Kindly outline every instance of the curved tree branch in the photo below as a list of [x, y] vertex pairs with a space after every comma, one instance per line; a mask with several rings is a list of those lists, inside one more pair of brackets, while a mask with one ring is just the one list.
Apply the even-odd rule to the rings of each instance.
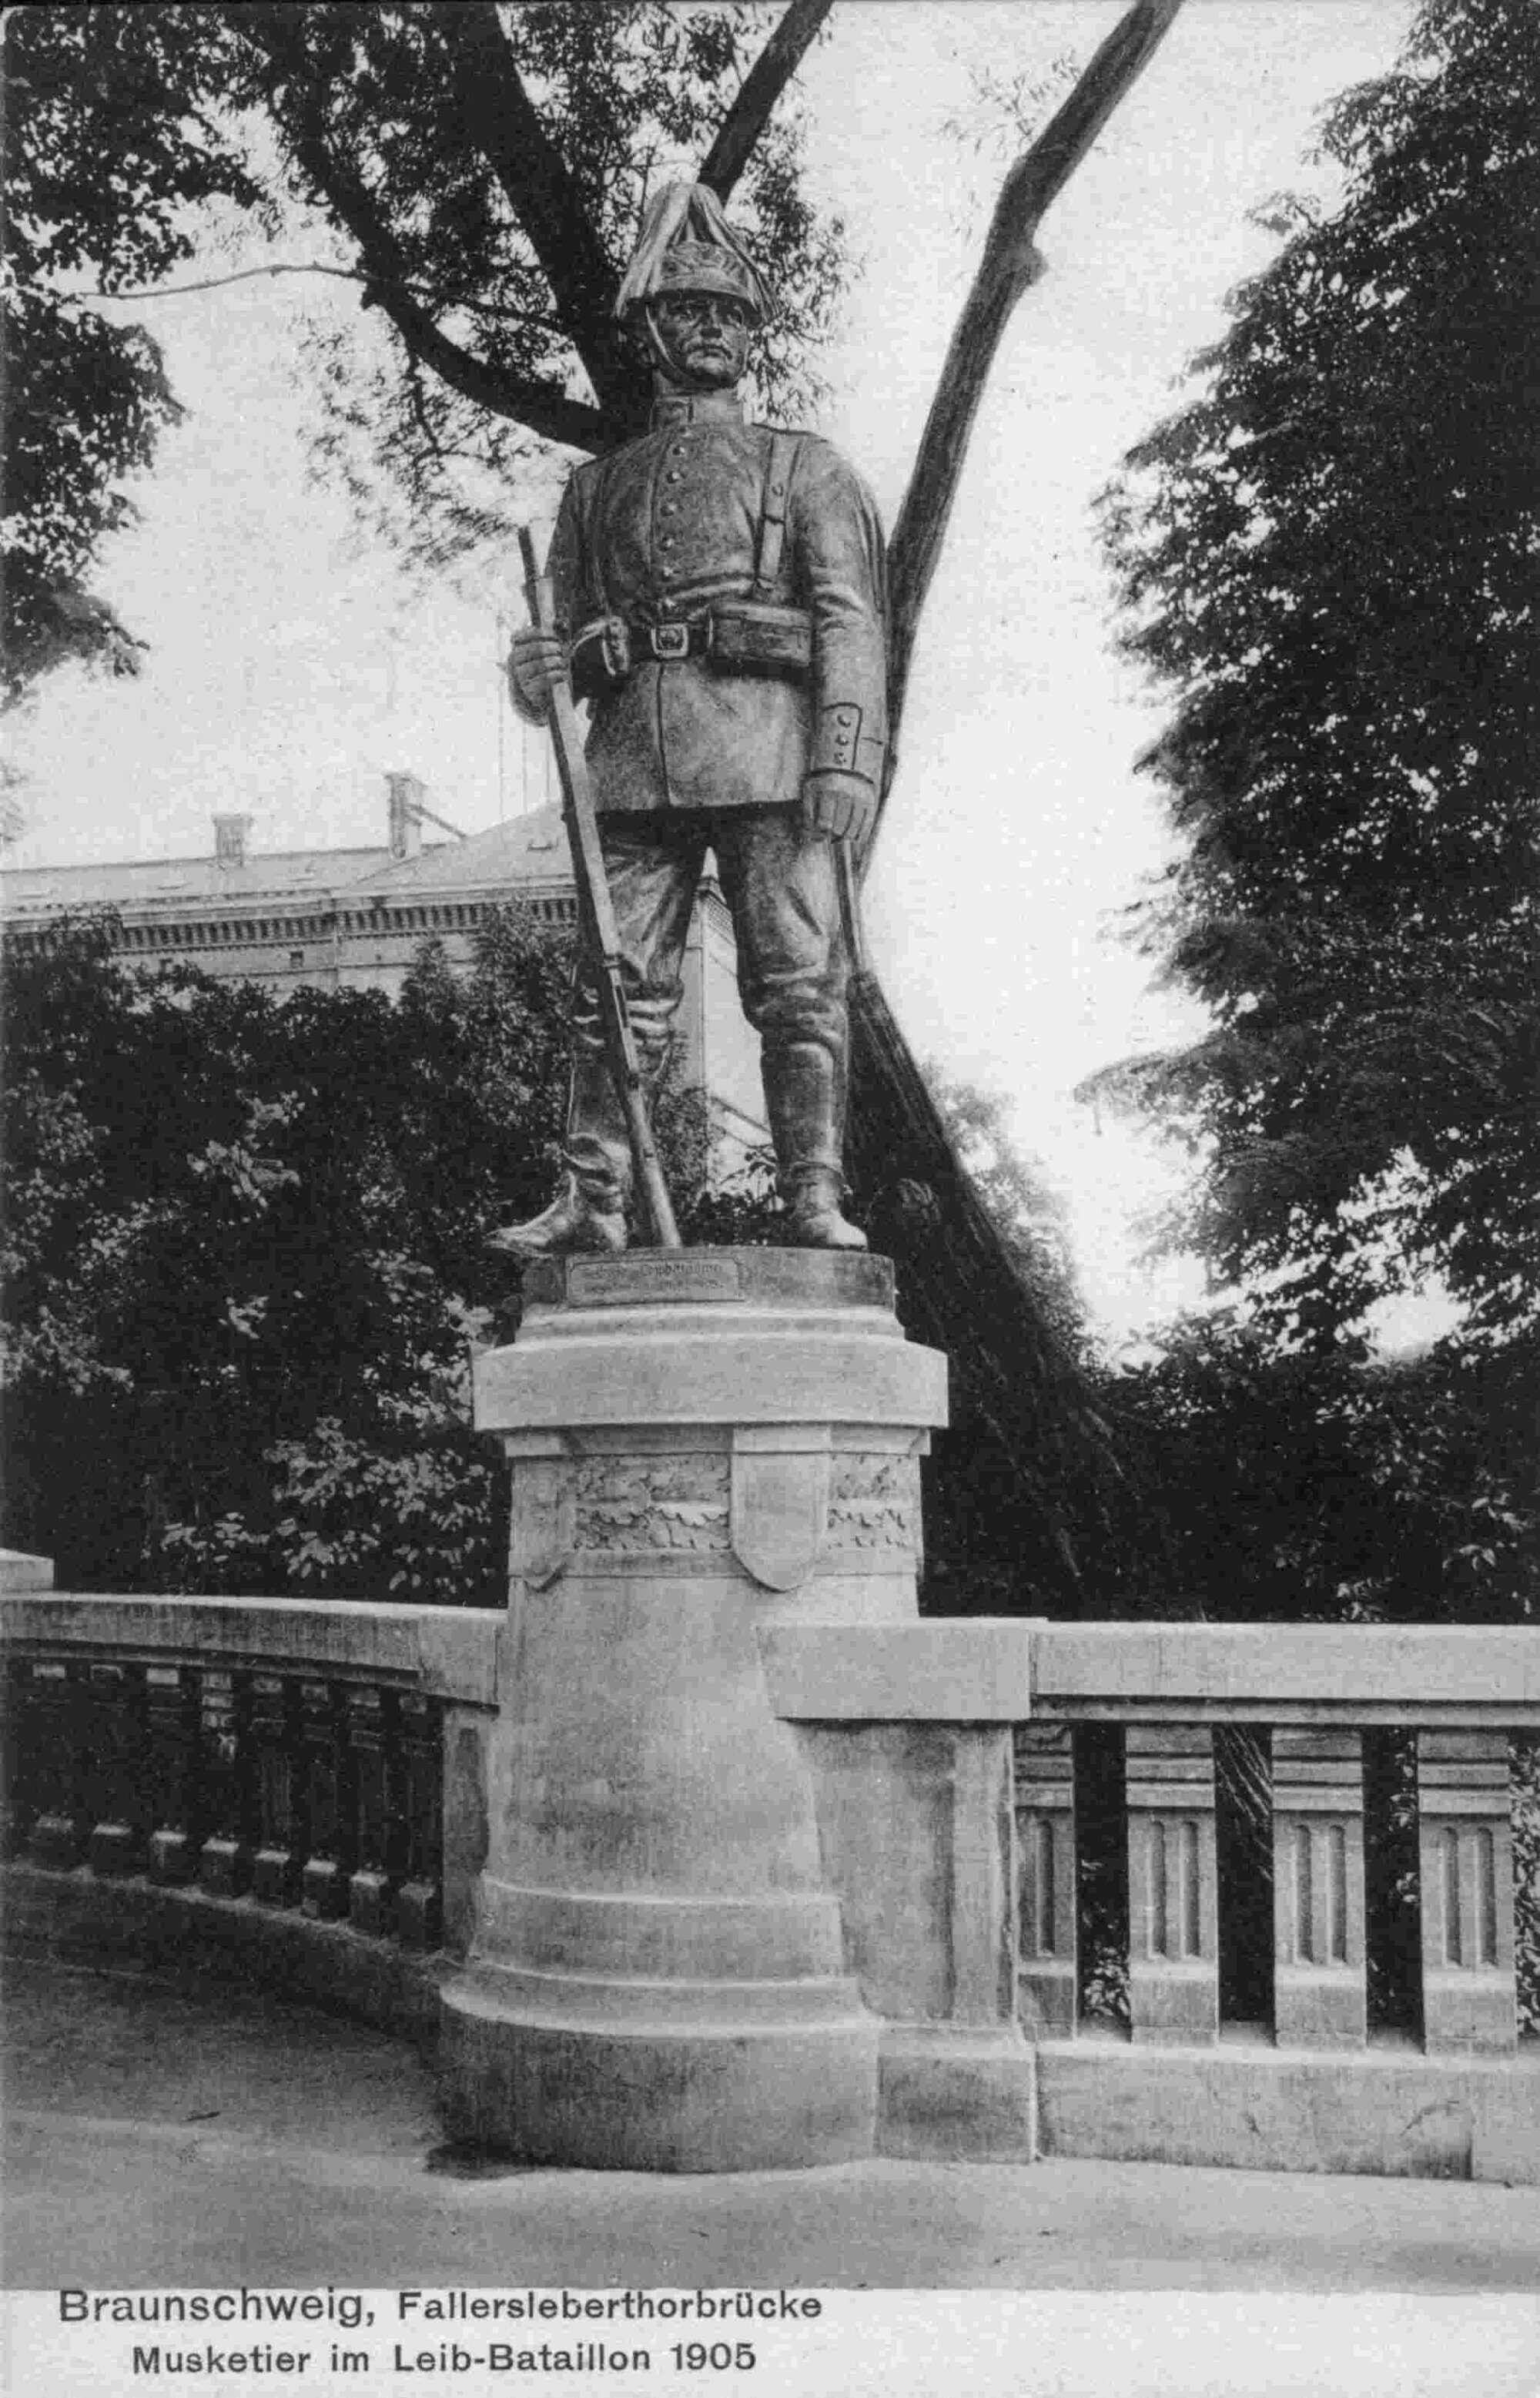
[[1004, 331], [1020, 298], [1045, 270], [1033, 240], [1043, 217], [1155, 50], [1182, 7], [1182, 0], [1135, 0], [1038, 138], [1008, 171], [1001, 189], [979, 268], [957, 323], [921, 442], [912, 477], [895, 528], [891, 555], [890, 710], [895, 735], [901, 718], [917, 626], [946, 532], [980, 399]]
[[699, 179], [725, 204], [779, 98], [829, 15], [833, 0], [792, 0], [743, 84], [716, 135], [699, 172]]
[[400, 247], [358, 170], [328, 141], [321, 98], [313, 80], [312, 64], [296, 32], [272, 12], [251, 10], [245, 31], [290, 87], [292, 109], [288, 127], [296, 162], [334, 210], [358, 245], [366, 285], [365, 304], [377, 304], [397, 329], [412, 357], [431, 368], [453, 390], [493, 413], [520, 422], [539, 437], [588, 451], [604, 445], [609, 429], [601, 411], [569, 397], [556, 384], [516, 380], [463, 347], [441, 330], [427, 308], [413, 297]]
[[411, 352], [463, 397], [498, 415], [515, 419], [544, 438], [588, 451], [605, 446], [608, 429], [602, 411], [568, 397], [557, 384], [516, 381], [453, 341], [405, 287], [399, 250], [391, 234], [375, 210], [362, 182], [319, 145], [319, 155], [312, 156], [312, 137], [304, 132], [295, 145], [302, 163], [328, 193], [333, 207], [357, 241], [369, 276], [365, 303], [378, 305], [397, 329]]
[[560, 317], [589, 378], [613, 436], [629, 429], [646, 392], [640, 387], [634, 355], [612, 315], [618, 279], [570, 173], [528, 96], [493, 0], [463, 0], [439, 12], [439, 28], [451, 60], [463, 133], [488, 163], [532, 246], [551, 290]]
[[556, 384], [516, 380], [480, 360], [441, 332], [430, 316], [419, 304], [385, 284], [371, 285], [369, 293], [400, 332], [412, 357], [431, 368], [451, 388], [494, 414], [518, 421], [540, 438], [590, 453], [608, 445], [610, 427], [601, 410], [570, 397]]
[[[58, 295], [61, 303], [73, 306], [128, 302], [140, 303], [204, 292], [257, 279], [312, 275], [373, 288], [372, 297], [378, 300], [385, 280], [358, 267], [345, 268], [315, 261], [309, 262], [277, 262], [184, 282], [139, 287], [125, 286], [112, 290], [93, 290]], [[565, 328], [554, 316], [461, 297], [454, 304], [458, 310], [507, 321], [517, 320], [565, 338]], [[416, 286], [400, 286], [410, 297], [422, 297]]]

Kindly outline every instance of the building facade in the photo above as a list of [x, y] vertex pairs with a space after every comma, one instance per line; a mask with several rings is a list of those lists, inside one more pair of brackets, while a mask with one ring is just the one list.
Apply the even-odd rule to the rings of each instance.
[[[479, 927], [493, 909], [517, 899], [548, 923], [572, 923], [576, 907], [565, 833], [556, 807], [519, 816], [476, 835], [425, 842], [425, 824], [450, 829], [427, 809], [426, 786], [413, 775], [387, 776], [386, 838], [380, 846], [263, 854], [250, 846], [249, 816], [215, 815], [213, 854], [200, 857], [7, 870], [0, 878], [6, 939], [23, 943], [62, 918], [112, 909], [119, 923], [118, 947], [127, 961], [153, 965], [179, 958], [221, 979], [250, 979], [282, 991], [301, 987], [399, 989], [423, 941], [438, 938], [453, 971], [469, 969]], [[682, 1072], [709, 1098], [719, 1172], [728, 1172], [766, 1138], [756, 1036], [744, 1021], [736, 996], [735, 943], [730, 917], [712, 877], [697, 895], [687, 948], [679, 1030]]]

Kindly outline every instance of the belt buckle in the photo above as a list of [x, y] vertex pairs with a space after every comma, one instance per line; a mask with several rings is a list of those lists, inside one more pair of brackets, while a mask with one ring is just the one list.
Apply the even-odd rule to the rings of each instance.
[[655, 658], [665, 661], [681, 661], [688, 658], [690, 628], [687, 623], [669, 623], [654, 626], [652, 632], [652, 643]]

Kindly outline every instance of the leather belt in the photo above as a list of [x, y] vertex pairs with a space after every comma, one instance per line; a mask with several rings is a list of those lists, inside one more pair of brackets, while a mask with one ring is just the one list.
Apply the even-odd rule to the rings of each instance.
[[687, 621], [646, 623], [613, 615], [593, 620], [580, 629], [572, 645], [571, 665], [574, 690], [578, 698], [598, 698], [623, 682], [637, 665], [647, 662], [676, 663], [707, 656], [723, 673], [763, 674], [804, 678], [812, 659], [812, 625], [806, 611], [768, 603], [723, 600], [702, 615]]
[[712, 645], [713, 624], [709, 616], [690, 621], [646, 625], [630, 622], [628, 626], [633, 654], [662, 662], [677, 662], [709, 653]]

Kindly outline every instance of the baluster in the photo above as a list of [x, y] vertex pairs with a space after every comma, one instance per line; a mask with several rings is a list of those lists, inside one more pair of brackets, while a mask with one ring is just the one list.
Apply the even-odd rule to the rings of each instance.
[[32, 1784], [36, 1795], [36, 1812], [31, 1829], [28, 1853], [34, 1864], [61, 1870], [73, 1869], [81, 1860], [85, 1830], [82, 1793], [87, 1730], [81, 1668], [60, 1661], [39, 1660], [32, 1663]]
[[1214, 1769], [1211, 1733], [1206, 1726], [1130, 1725], [1126, 1735], [1129, 1862], [1129, 2000], [1131, 2037], [1135, 2042], [1177, 2044], [1211, 2043], [1218, 2033], [1217, 1866]]
[[1367, 2041], [1365, 1947], [1364, 1809], [1361, 1735], [1354, 1729], [1278, 1727], [1272, 1738], [1275, 1946], [1275, 2036], [1278, 2046], [1358, 2047]]
[[1506, 1735], [1478, 1731], [1420, 1731], [1417, 1751], [1425, 2046], [1427, 2051], [1511, 2052], [1517, 2038], [1512, 1848]]
[[4, 1797], [0, 1806], [0, 1844], [7, 1860], [24, 1851], [35, 1810], [34, 1790], [29, 1774], [32, 1747], [31, 1718], [34, 1696], [29, 1662], [23, 1659], [7, 1659], [5, 1678], [5, 1719], [0, 1733], [0, 1760], [4, 1772]]
[[395, 1715], [393, 1696], [371, 1685], [350, 1686], [346, 1697], [346, 1735], [352, 1778], [357, 1862], [348, 1883], [348, 1915], [354, 1929], [376, 1935], [392, 1931], [392, 1814]]
[[274, 1675], [253, 1676], [251, 1701], [251, 1739], [255, 1768], [258, 1844], [252, 1866], [252, 1893], [260, 1902], [279, 1906], [293, 1905], [299, 1897], [304, 1850], [299, 1837], [296, 1795], [298, 1736], [298, 1694], [290, 1678]]
[[178, 1666], [150, 1665], [146, 1670], [145, 1700], [150, 1834], [148, 1844], [149, 1870], [156, 1883], [179, 1885], [193, 1879], [197, 1839], [196, 1810], [198, 1699], [193, 1670]]
[[306, 1917], [332, 1920], [346, 1912], [348, 1875], [354, 1853], [346, 1797], [340, 1704], [336, 1691], [324, 1681], [305, 1680], [300, 1685], [300, 1735], [304, 1818], [308, 1834], [302, 1880], [302, 1908]]
[[1026, 1725], [1016, 1729], [1015, 1756], [1020, 1906], [1019, 2016], [1028, 2039], [1074, 2038], [1078, 2018], [1077, 1887], [1073, 1728], [1065, 1725]]
[[249, 1721], [249, 1695], [240, 1677], [224, 1669], [204, 1669], [201, 1680], [201, 1758], [204, 1815], [209, 1829], [200, 1848], [200, 1882], [211, 1893], [231, 1898], [243, 1893], [250, 1879], [250, 1861], [247, 1781], [247, 1732]]
[[441, 1703], [410, 1691], [399, 1698], [399, 1740], [400, 1855], [403, 1879], [395, 1899], [398, 1936], [409, 1948], [436, 1948], [440, 1939], [443, 1808]]
[[92, 1731], [88, 1774], [88, 1862], [95, 1872], [106, 1876], [131, 1872], [143, 1862], [144, 1844], [143, 1804], [142, 1670], [126, 1664], [101, 1663], [88, 1667]]

